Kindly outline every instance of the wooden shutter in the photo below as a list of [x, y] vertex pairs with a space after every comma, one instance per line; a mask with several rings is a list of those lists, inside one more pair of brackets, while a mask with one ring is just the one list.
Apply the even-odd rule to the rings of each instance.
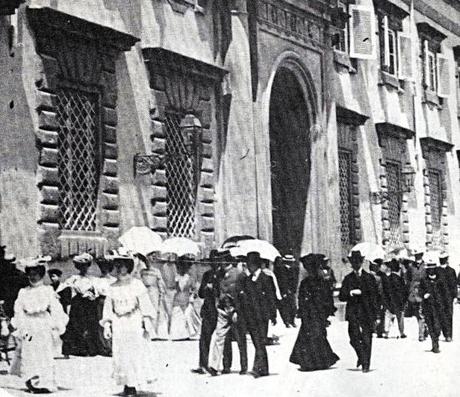
[[424, 79], [424, 83], [426, 87], [429, 87], [430, 83], [430, 71], [428, 55], [429, 53], [428, 41], [424, 39], [423, 44], [423, 61]]
[[350, 57], [362, 59], [375, 59], [376, 55], [375, 46], [375, 15], [372, 7], [356, 5], [349, 5], [350, 16]]
[[446, 97], [450, 95], [450, 78], [449, 61], [447, 57], [437, 53], [437, 67], [438, 89], [438, 95], [442, 97]]
[[402, 32], [398, 32], [398, 45], [399, 67], [399, 71], [398, 69], [400, 79], [410, 80], [414, 80], [413, 69], [413, 57], [412, 40], [411, 35]]
[[389, 41], [388, 22], [388, 16], [384, 15], [382, 19], [382, 23], [383, 25], [382, 29], [383, 35], [383, 46], [384, 47], [379, 50], [384, 51], [383, 58], [384, 62], [383, 66], [389, 67], [390, 65]]

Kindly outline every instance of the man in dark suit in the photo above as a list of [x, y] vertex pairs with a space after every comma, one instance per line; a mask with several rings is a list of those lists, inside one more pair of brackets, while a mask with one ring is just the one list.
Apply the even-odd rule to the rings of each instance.
[[295, 322], [296, 310], [297, 312], [296, 303], [296, 298], [295, 296], [297, 288], [297, 282], [298, 276], [295, 274], [298, 273], [298, 266], [295, 266], [295, 258], [291, 255], [285, 255], [283, 258], [279, 257], [275, 260], [274, 269], [274, 273], [276, 277], [282, 299], [279, 302], [279, 309], [283, 322], [287, 328], [296, 327]]
[[378, 287], [374, 277], [362, 269], [364, 258], [359, 251], [352, 251], [348, 258], [354, 271], [344, 278], [340, 292], [339, 297], [341, 301], [347, 302], [346, 313], [346, 319], [349, 324], [348, 331], [350, 339], [350, 343], [356, 352], [358, 359], [357, 367], [362, 366], [362, 371], [365, 373], [369, 372], [371, 357], [372, 335], [378, 309], [377, 302], [377, 295]]
[[385, 314], [384, 337], [388, 338], [391, 325], [396, 318], [401, 338], [406, 338], [404, 331], [404, 309], [407, 299], [407, 289], [403, 278], [399, 275], [400, 269], [400, 264], [398, 260], [394, 258], [389, 262], [389, 267], [391, 272], [383, 286]]
[[192, 369], [192, 373], [205, 374], [208, 366], [209, 349], [212, 335], [216, 327], [217, 321], [217, 317], [216, 300], [219, 295], [219, 276], [220, 260], [218, 250], [212, 250], [210, 254], [210, 263], [211, 269], [207, 271], [203, 274], [201, 284], [198, 293], [199, 297], [204, 299], [200, 314], [202, 320], [199, 347], [199, 367], [196, 369]]
[[448, 262], [449, 258], [448, 254], [446, 252], [442, 252], [439, 257], [440, 263], [438, 270], [439, 275], [445, 286], [447, 290], [447, 294], [445, 295], [444, 310], [441, 323], [442, 332], [447, 342], [452, 342], [452, 332], [453, 310], [453, 303], [457, 295], [457, 276], [455, 270], [451, 267], [450, 267]]
[[265, 343], [266, 327], [269, 320], [276, 323], [276, 303], [275, 288], [272, 278], [261, 271], [261, 259], [259, 253], [255, 252], [250, 252], [247, 256], [247, 263], [249, 275], [242, 280], [239, 296], [239, 304], [246, 326], [254, 345], [255, 351], [255, 355], [252, 373], [254, 377], [267, 376], [269, 373], [268, 358]]

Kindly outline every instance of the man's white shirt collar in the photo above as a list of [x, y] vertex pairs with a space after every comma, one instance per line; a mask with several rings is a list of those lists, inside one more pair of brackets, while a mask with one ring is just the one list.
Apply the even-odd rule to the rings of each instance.
[[255, 282], [256, 282], [261, 272], [261, 269], [257, 269], [252, 276], [252, 281]]

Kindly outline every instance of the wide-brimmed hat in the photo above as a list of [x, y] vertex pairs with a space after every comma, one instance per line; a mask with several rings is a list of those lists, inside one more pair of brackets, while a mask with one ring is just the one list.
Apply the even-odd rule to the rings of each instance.
[[282, 256], [282, 260], [284, 261], [291, 262], [295, 262], [295, 258], [294, 255], [290, 254], [286, 254]]
[[439, 256], [439, 259], [445, 259], [449, 258], [449, 254], [445, 251], [442, 251]]
[[73, 260], [74, 264], [79, 265], [91, 265], [93, 258], [91, 254], [87, 253], [83, 253], [74, 257]]

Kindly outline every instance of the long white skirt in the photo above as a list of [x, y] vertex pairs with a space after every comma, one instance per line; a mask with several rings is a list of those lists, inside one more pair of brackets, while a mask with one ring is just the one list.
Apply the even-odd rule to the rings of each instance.
[[112, 324], [112, 346], [113, 368], [113, 376], [118, 385], [126, 385], [133, 387], [141, 388], [154, 380], [154, 372], [152, 364], [153, 360], [150, 349], [149, 338], [145, 336], [142, 324], [142, 317], [140, 311], [137, 311], [121, 317], [114, 316]]
[[56, 339], [60, 337], [51, 330], [50, 319], [48, 315], [29, 316], [27, 322], [27, 327], [18, 331], [17, 339], [18, 345], [16, 349], [11, 368], [9, 372], [13, 375], [20, 376], [25, 380], [31, 379], [34, 386], [38, 388], [46, 388], [51, 391], [57, 391], [54, 360]]
[[199, 337], [199, 331], [201, 323], [199, 316], [196, 311], [193, 305], [189, 304], [184, 310], [179, 306], [174, 306], [172, 312], [169, 335], [172, 340], [179, 340], [195, 338]]

